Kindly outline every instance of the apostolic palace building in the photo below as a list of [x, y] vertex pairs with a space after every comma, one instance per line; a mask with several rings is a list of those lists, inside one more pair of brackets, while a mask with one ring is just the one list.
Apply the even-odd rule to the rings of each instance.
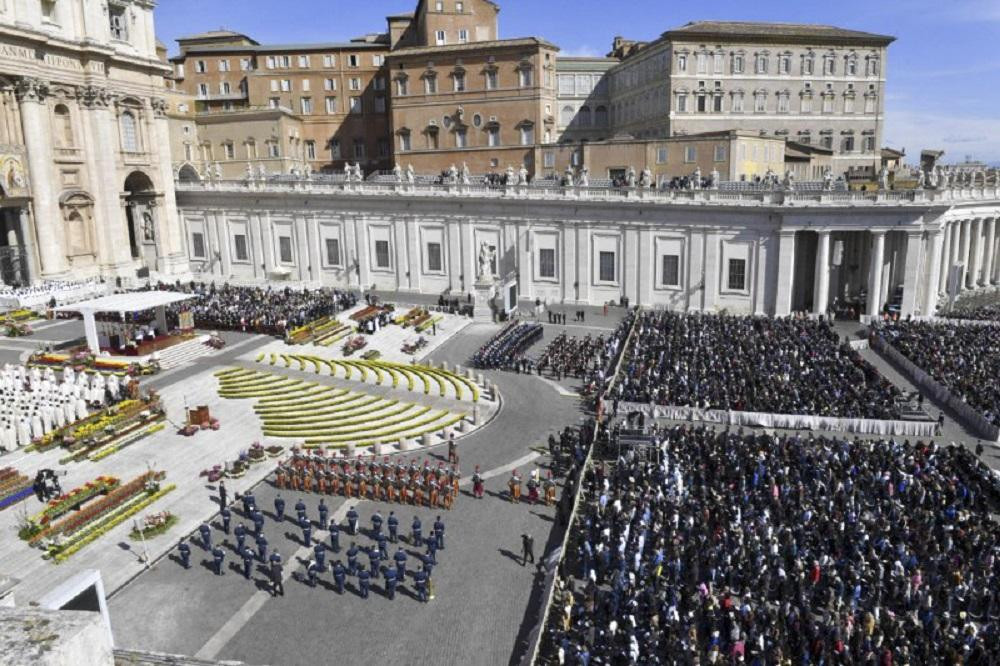
[[996, 171], [946, 168], [927, 151], [918, 168], [905, 167], [902, 153], [882, 148], [891, 37], [829, 26], [704, 21], [669, 30], [648, 43], [616, 37], [607, 57], [563, 58], [557, 45], [537, 36], [505, 37], [498, 27], [499, 4], [486, 0], [418, 0], [414, 12], [386, 17], [385, 28], [354, 39], [310, 44], [261, 44], [250, 36], [222, 29], [179, 38], [179, 54], [170, 58], [153, 33], [153, 0], [0, 0], [2, 230], [0, 268], [6, 284], [99, 276], [129, 285], [155, 278], [307, 284], [462, 296], [473, 289], [481, 247], [492, 249], [494, 278], [515, 286], [521, 301], [573, 304], [630, 303], [675, 309], [770, 314], [850, 308], [859, 316], [876, 314], [887, 306], [905, 314], [932, 315], [945, 295], [998, 283], [1000, 190]]

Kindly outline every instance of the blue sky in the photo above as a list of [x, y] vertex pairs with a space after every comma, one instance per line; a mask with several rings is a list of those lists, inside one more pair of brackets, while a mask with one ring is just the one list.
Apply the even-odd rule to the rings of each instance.
[[[846, 0], [818, 2], [811, 0], [717, 0], [713, 3], [652, 0], [497, 0], [501, 6], [500, 23], [501, 38], [536, 35], [558, 44], [565, 55], [604, 55], [615, 35], [644, 40], [655, 38], [665, 30], [693, 20], [718, 19], [823, 23], [897, 36], [889, 50], [886, 145], [907, 150], [908, 161], [915, 161], [923, 148], [945, 149], [947, 161], [962, 161], [966, 156], [1000, 164], [1000, 61], [995, 52], [1000, 33], [1000, 0]], [[333, 0], [160, 0], [156, 13], [157, 34], [175, 53], [177, 36], [222, 27], [244, 32], [263, 43], [332, 41], [385, 30], [385, 15], [413, 10], [417, 0], [380, 0], [362, 3]]]

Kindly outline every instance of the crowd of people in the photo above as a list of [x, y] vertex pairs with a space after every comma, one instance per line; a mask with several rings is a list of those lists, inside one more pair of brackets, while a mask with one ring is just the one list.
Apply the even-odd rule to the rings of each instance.
[[968, 295], [961, 298], [949, 309], [943, 313], [944, 318], [1000, 322], [1000, 294], [995, 291]]
[[524, 353], [530, 345], [542, 337], [543, 331], [542, 325], [537, 323], [521, 322], [516, 320], [509, 323], [474, 354], [472, 358], [472, 365], [478, 368], [501, 369], [516, 369], [520, 371], [530, 371], [529, 362], [524, 357]]
[[899, 321], [877, 329], [877, 333], [903, 355], [926, 372], [938, 382], [979, 412], [990, 423], [1000, 426], [1000, 326], [984, 325], [967, 325], [911, 321]]
[[652, 430], [656, 456], [628, 449], [606, 468], [603, 463], [585, 474], [581, 504], [542, 645], [547, 664], [872, 664], [994, 664], [1000, 639], [1000, 526], [990, 515], [1000, 510], [1000, 480], [964, 446], [892, 440], [865, 440], [759, 433], [683, 425]]
[[547, 372], [556, 378], [571, 377], [586, 379], [598, 372], [603, 380], [603, 369], [608, 366], [610, 359], [614, 357], [620, 342], [617, 338], [607, 339], [603, 335], [593, 336], [589, 334], [581, 338], [571, 336], [561, 332], [546, 348], [536, 361], [535, 365], [540, 374]]
[[784, 318], [644, 312], [638, 322], [634, 344], [629, 348], [611, 399], [639, 403], [765, 413], [800, 414], [847, 418], [894, 419], [900, 416], [894, 401], [901, 393], [837, 335], [827, 322], [796, 317]]
[[[450, 510], [459, 493], [460, 473], [457, 463], [457, 452], [450, 455], [452, 464], [448, 467], [441, 461], [435, 469], [426, 458], [421, 467], [414, 458], [407, 464], [401, 456], [391, 463], [388, 457], [381, 461], [373, 456], [365, 461], [360, 456], [353, 461], [298, 452], [278, 466], [275, 483], [278, 488], [329, 495], [342, 495], [346, 497], [430, 507]], [[450, 449], [457, 449], [452, 439]]]
[[[445, 548], [445, 525], [440, 516], [425, 531], [419, 517], [415, 516], [408, 529], [391, 510], [385, 518], [377, 508], [370, 518], [370, 529], [364, 529], [355, 506], [350, 506], [343, 522], [329, 516], [329, 506], [321, 498], [316, 510], [317, 520], [310, 517], [307, 505], [300, 499], [294, 504], [295, 517], [286, 514], [286, 501], [279, 493], [274, 500], [273, 520], [280, 525], [288, 520], [301, 530], [301, 543], [311, 554], [297, 579], [315, 589], [320, 575], [329, 572], [336, 592], [342, 595], [348, 588], [348, 579], [355, 579], [354, 590], [360, 598], [367, 599], [376, 581], [382, 580], [381, 591], [390, 601], [410, 577], [407, 586], [418, 601], [426, 602], [433, 597], [432, 570], [438, 563], [438, 553]], [[219, 498], [219, 523], [211, 525], [207, 522], [200, 525], [197, 536], [184, 539], [178, 544], [177, 559], [185, 569], [191, 568], [191, 545], [199, 547], [213, 558], [210, 565], [216, 575], [225, 576], [225, 560], [230, 550], [242, 561], [242, 568], [236, 566], [246, 580], [252, 580], [257, 563], [266, 567], [270, 594], [284, 596], [285, 562], [276, 545], [269, 544], [263, 530], [266, 519], [252, 492], [236, 497], [242, 508], [229, 504], [222, 483]], [[347, 565], [341, 560], [327, 561], [342, 554], [342, 532], [350, 545], [343, 549]], [[372, 543], [358, 546], [359, 536], [367, 536]], [[221, 544], [213, 540], [218, 530], [225, 535]], [[245, 521], [231, 527], [234, 514]], [[416, 568], [409, 561], [414, 555], [420, 563]], [[413, 553], [412, 549], [425, 547], [426, 553]], [[236, 543], [230, 543], [227, 538], [232, 533]], [[410, 554], [401, 546], [404, 542], [409, 546]]]
[[194, 299], [178, 303], [169, 308], [170, 327], [177, 327], [179, 312], [192, 311], [195, 325], [202, 329], [229, 330], [281, 336], [288, 330], [298, 327], [325, 316], [332, 316], [355, 305], [357, 301], [357, 294], [330, 288], [314, 289], [271, 288], [179, 282], [172, 284], [158, 284], [154, 289], [175, 291], [192, 294]]
[[57, 375], [54, 369], [5, 364], [0, 371], [0, 452], [13, 451], [86, 418], [93, 412], [117, 403], [126, 396], [125, 384], [114, 374], [78, 372], [68, 365]]

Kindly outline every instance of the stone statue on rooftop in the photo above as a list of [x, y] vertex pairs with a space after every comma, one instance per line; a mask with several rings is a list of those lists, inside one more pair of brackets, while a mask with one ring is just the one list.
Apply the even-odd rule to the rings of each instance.
[[409, 184], [415, 184], [415, 173], [412, 164], [408, 164], [406, 171], [406, 182]]
[[692, 189], [700, 190], [702, 186], [702, 172], [699, 165], [692, 175], [691, 181], [692, 185]]
[[713, 168], [713, 169], [710, 173], [710, 180], [709, 187], [713, 190], [717, 190], [721, 181], [720, 174], [718, 170]]
[[400, 166], [397, 162], [393, 167], [393, 172], [394, 182], [398, 184], [403, 182], [403, 174]]
[[879, 173], [878, 179], [879, 189], [882, 190], [890, 190], [889, 177], [889, 170], [887, 166], [883, 165]]
[[471, 174], [467, 162], [463, 162], [461, 172], [461, 181], [463, 185], [471, 185]]
[[651, 171], [647, 166], [640, 172], [639, 183], [640, 188], [650, 188], [652, 185], [652, 175]]
[[626, 176], [626, 183], [629, 188], [635, 187], [636, 183], [636, 172], [634, 168], [630, 166], [627, 171]]
[[577, 184], [580, 187], [589, 187], [589, 169], [587, 166], [583, 166], [581, 169]]
[[916, 188], [923, 190], [926, 186], [926, 174], [922, 168], [918, 168], [917, 173], [917, 183]]
[[518, 179], [517, 183], [522, 186], [527, 184], [528, 178], [528, 172], [525, 165], [522, 163], [519, 169], [518, 174]]
[[452, 163], [449, 167], [447, 172], [447, 176], [448, 184], [458, 184], [458, 171], [455, 165]]
[[826, 166], [823, 173], [823, 187], [824, 191], [831, 191], [833, 187], [834, 180], [831, 168]]

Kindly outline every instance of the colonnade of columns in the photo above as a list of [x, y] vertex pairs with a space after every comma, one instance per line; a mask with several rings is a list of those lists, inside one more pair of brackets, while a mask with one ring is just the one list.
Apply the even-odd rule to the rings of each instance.
[[995, 215], [948, 221], [944, 224], [940, 233], [943, 238], [942, 260], [938, 263], [936, 290], [940, 298], [952, 292], [957, 295], [964, 291], [976, 289], [1000, 283], [1000, 244], [997, 232], [998, 219]]

